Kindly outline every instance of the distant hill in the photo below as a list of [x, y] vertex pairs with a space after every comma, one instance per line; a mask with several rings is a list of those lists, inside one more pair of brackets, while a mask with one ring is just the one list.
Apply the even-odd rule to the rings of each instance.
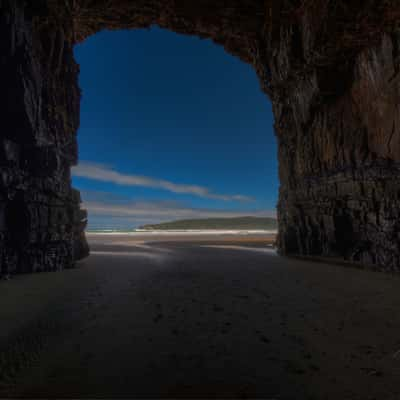
[[174, 230], [197, 229], [231, 229], [254, 230], [273, 230], [277, 229], [277, 219], [266, 217], [252, 217], [219, 218], [195, 219], [179, 220], [165, 223], [144, 225], [138, 229], [155, 230]]

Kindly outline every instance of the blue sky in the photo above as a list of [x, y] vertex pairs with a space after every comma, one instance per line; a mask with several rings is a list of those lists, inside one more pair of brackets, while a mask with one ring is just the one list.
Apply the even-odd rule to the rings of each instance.
[[78, 135], [80, 164], [73, 169], [73, 185], [82, 191], [84, 206], [89, 209], [90, 228], [131, 228], [142, 224], [181, 218], [214, 216], [255, 215], [270, 215], [274, 213], [278, 191], [276, 143], [270, 102], [261, 90], [254, 70], [210, 41], [177, 34], [157, 28], [145, 30], [101, 32], [75, 47], [75, 56], [81, 68], [80, 83], [83, 95], [81, 106], [81, 123]]

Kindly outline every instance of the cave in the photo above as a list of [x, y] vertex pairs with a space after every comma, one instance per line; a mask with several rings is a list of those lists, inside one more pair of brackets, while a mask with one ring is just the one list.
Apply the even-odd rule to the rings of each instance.
[[71, 267], [89, 252], [84, 233], [87, 220], [86, 212], [80, 209], [80, 194], [71, 187], [71, 166], [76, 165], [78, 157], [76, 134], [79, 126], [80, 92], [78, 85], [79, 67], [73, 57], [73, 46], [101, 30], [147, 28], [154, 25], [180, 33], [211, 39], [231, 54], [254, 67], [262, 89], [272, 102], [278, 146], [280, 188], [278, 208], [279, 233], [277, 243], [280, 254], [342, 260], [385, 271], [397, 271], [400, 266], [400, 73], [400, 31], [398, 25], [400, 10], [397, 0], [371, 1], [347, 0], [200, 0], [195, 2], [190, 0], [0, 0], [0, 28], [2, 37], [0, 57], [2, 134], [0, 151], [1, 173], [0, 223], [1, 235], [0, 275], [22, 272], [53, 271]]

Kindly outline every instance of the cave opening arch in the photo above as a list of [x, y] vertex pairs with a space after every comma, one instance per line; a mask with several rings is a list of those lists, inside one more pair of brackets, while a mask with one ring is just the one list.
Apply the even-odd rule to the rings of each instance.
[[73, 56], [73, 46], [99, 30], [144, 28], [155, 25], [177, 32], [211, 39], [233, 54], [254, 67], [263, 89], [272, 100], [278, 145], [280, 188], [278, 211], [279, 229], [278, 245], [281, 253], [340, 258], [385, 270], [398, 270], [400, 265], [399, 212], [400, 115], [398, 111], [399, 85], [398, 81], [400, 37], [397, 21], [400, 15], [397, 1], [373, 2], [314, 0], [299, 1], [287, 0], [279, 2], [250, 0], [215, 1], [157, 0], [153, 1], [103, 0], [96, 2], [81, 0], [61, 2], [46, 0], [35, 2], [3, 0], [0, 24], [5, 39], [1, 59], [3, 129], [2, 140], [2, 221], [6, 221], [4, 214], [17, 195], [26, 213], [23, 226], [25, 241], [15, 248], [7, 223], [2, 223], [2, 271], [14, 272], [20, 269], [22, 247], [25, 260], [37, 270], [54, 270], [70, 266], [82, 255], [74, 243], [83, 241], [83, 216], [79, 208], [79, 194], [71, 189], [70, 167], [77, 162], [76, 132], [79, 124], [80, 93], [77, 82], [78, 68]]

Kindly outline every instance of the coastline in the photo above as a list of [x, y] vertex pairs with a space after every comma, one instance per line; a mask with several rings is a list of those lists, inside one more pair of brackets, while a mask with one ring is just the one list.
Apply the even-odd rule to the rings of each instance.
[[193, 235], [276, 235], [278, 230], [224, 230], [210, 229], [208, 230], [204, 229], [198, 230], [194, 229], [180, 230], [145, 230], [138, 229], [131, 231], [105, 230], [87, 230], [85, 233], [89, 235], [127, 235], [131, 236], [138, 235]]

